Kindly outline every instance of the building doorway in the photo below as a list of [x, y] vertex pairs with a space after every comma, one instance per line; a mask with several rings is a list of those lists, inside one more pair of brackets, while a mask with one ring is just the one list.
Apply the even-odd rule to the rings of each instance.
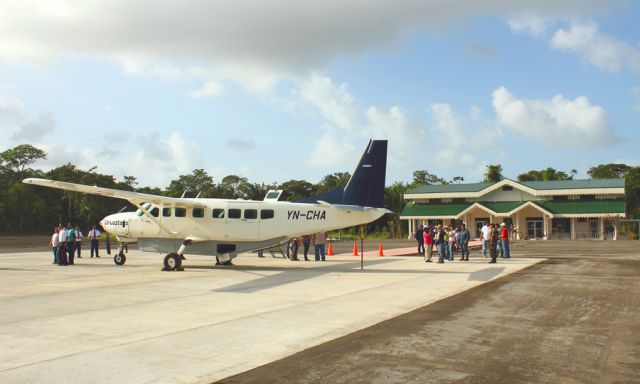
[[487, 218], [476, 218], [475, 221], [475, 237], [481, 238], [481, 229], [484, 225], [485, 223], [489, 223], [491, 219]]
[[527, 217], [526, 220], [527, 234], [527, 238], [531, 239], [538, 238], [542, 238], [544, 235], [544, 227], [543, 218], [539, 217]]

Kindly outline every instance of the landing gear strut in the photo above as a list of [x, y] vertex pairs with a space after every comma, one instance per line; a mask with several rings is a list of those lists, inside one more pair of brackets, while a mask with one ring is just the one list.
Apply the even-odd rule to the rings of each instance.
[[182, 264], [182, 260], [186, 260], [183, 254], [187, 246], [191, 244], [193, 240], [186, 239], [182, 244], [179, 249], [176, 253], [170, 253], [165, 256], [163, 263], [163, 271], [183, 271]]
[[119, 242], [116, 254], [114, 256], [114, 263], [119, 266], [124, 265], [126, 261], [126, 257], [124, 253], [124, 247], [121, 242], [120, 244]]

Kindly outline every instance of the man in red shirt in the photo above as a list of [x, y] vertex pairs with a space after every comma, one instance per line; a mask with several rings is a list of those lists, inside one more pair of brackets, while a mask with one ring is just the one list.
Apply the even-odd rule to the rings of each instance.
[[500, 226], [500, 243], [504, 257], [505, 258], [510, 258], [509, 237], [509, 231], [505, 223], [501, 223]]

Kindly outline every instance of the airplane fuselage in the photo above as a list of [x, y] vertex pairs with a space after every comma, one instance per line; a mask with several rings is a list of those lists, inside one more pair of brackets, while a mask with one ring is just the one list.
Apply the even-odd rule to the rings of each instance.
[[186, 208], [146, 204], [144, 207], [155, 220], [141, 211], [120, 213], [107, 216], [101, 223], [106, 231], [117, 236], [123, 241], [135, 241], [142, 238], [183, 239], [188, 236], [198, 241], [239, 242], [260, 242], [283, 237], [290, 237], [347, 227], [375, 220], [388, 211], [383, 208], [365, 208], [354, 206], [328, 206], [320, 204], [293, 203], [289, 202], [212, 199], [184, 199], [198, 203], [205, 208]]

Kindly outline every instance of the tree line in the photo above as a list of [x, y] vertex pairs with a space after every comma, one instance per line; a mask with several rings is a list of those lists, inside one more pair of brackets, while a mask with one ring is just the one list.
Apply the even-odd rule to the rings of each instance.
[[[23, 178], [34, 177], [174, 197], [194, 197], [262, 200], [269, 189], [283, 189], [281, 200], [293, 201], [345, 186], [351, 175], [347, 172], [333, 173], [325, 176], [317, 183], [292, 179], [279, 184], [254, 183], [239, 175], [228, 175], [217, 182], [203, 169], [196, 169], [171, 181], [166, 188], [140, 186], [135, 176], [125, 176], [119, 182], [111, 175], [98, 173], [95, 166], [88, 170], [83, 170], [70, 163], [45, 171], [31, 167], [36, 161], [46, 159], [47, 153], [28, 144], [22, 144], [0, 153], [0, 234], [36, 234], [45, 233], [58, 223], [73, 223], [85, 228], [96, 223], [105, 216], [125, 208], [135, 208], [122, 200], [45, 188], [35, 188], [22, 183]], [[413, 180], [409, 183], [397, 181], [385, 188], [385, 207], [394, 212], [368, 225], [367, 231], [381, 237], [399, 238], [406, 235], [406, 228], [402, 228], [399, 217], [405, 203], [404, 195], [407, 191], [420, 185], [432, 185], [458, 183], [465, 181], [463, 177], [457, 176], [447, 180], [425, 170], [415, 170], [413, 174]], [[590, 168], [588, 174], [592, 179], [625, 177], [628, 212], [633, 217], [640, 217], [640, 167], [634, 167], [623, 164], [602, 164]], [[518, 176], [518, 181], [572, 180], [576, 170], [567, 173], [550, 168], [533, 170]], [[494, 182], [503, 179], [501, 164], [494, 164], [486, 166], [484, 182]]]

